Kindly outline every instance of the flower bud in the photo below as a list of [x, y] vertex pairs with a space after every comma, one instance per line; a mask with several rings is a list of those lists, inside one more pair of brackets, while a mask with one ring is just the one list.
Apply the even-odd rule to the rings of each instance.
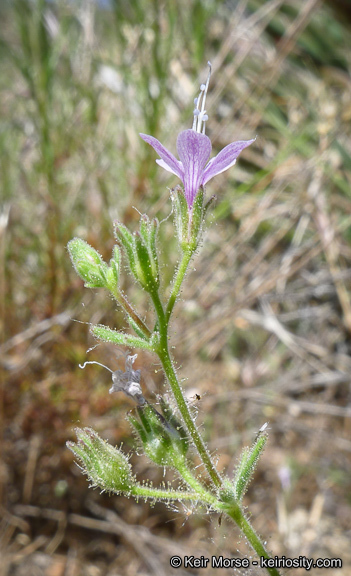
[[89, 428], [80, 429], [76, 427], [75, 431], [78, 439], [77, 443], [71, 442], [67, 442], [67, 446], [78, 459], [83, 469], [93, 484], [93, 486], [97, 486], [104, 490], [116, 492], [130, 492], [134, 484], [131, 467], [127, 458], [119, 449], [115, 448], [100, 437], [93, 429]]
[[136, 259], [134, 243], [133, 235], [131, 233], [125, 225], [115, 220], [114, 225], [114, 233], [117, 241], [119, 245], [123, 248], [128, 261], [129, 266], [134, 276], [136, 275]]
[[83, 239], [75, 238], [68, 243], [68, 249], [72, 263], [77, 273], [85, 283], [85, 287], [94, 288], [105, 287], [107, 284], [108, 266], [103, 260], [99, 253], [86, 242]]
[[129, 264], [130, 269], [136, 279], [146, 291], [151, 292], [159, 287], [159, 268], [156, 244], [157, 235], [159, 224], [157, 219], [149, 220], [148, 215], [141, 215], [140, 226], [140, 230], [132, 234], [129, 231], [124, 225], [118, 222], [115, 223], [115, 235], [119, 244], [123, 248]]

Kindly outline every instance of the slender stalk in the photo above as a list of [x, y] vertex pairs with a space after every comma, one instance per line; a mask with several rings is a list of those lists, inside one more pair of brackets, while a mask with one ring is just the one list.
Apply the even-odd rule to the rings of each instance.
[[174, 281], [171, 294], [168, 303], [166, 311], [166, 319], [167, 323], [168, 323], [179, 293], [181, 285], [184, 279], [185, 274], [192, 256], [193, 252], [189, 250], [183, 254], [183, 256], [178, 268]]
[[[225, 512], [228, 516], [232, 518], [237, 525], [245, 536], [251, 546], [255, 551], [259, 557], [263, 557], [267, 559], [271, 558], [262, 542], [249, 522], [246, 518], [242, 510], [238, 504], [237, 505], [233, 505], [231, 509], [226, 509]], [[272, 568], [266, 567], [266, 569], [271, 576], [280, 576], [280, 572], [276, 568]]]
[[[170, 316], [189, 262], [192, 255], [188, 253], [183, 256], [173, 287], [172, 293], [165, 312], [157, 290], [151, 293], [158, 320], [160, 333], [160, 346], [157, 352], [181, 414], [194, 444], [215, 488], [221, 487], [222, 483], [221, 478], [213, 463], [207, 448], [195, 424], [183, 395], [173, 364], [169, 351], [168, 342], [168, 327]], [[178, 470], [185, 480], [198, 494], [198, 499], [211, 505], [214, 509], [225, 512], [235, 522], [259, 557], [269, 558], [271, 557], [266, 550], [264, 545], [245, 516], [239, 504], [231, 504], [230, 508], [226, 507], [223, 511], [223, 505], [198, 482], [185, 465], [179, 464]], [[267, 568], [268, 573], [272, 576], [281, 576], [276, 568]]]
[[207, 504], [212, 505], [218, 509], [218, 500], [213, 496], [209, 493], [203, 490], [204, 494], [200, 496], [197, 492], [177, 491], [169, 490], [162, 490], [158, 488], [149, 487], [136, 484], [131, 488], [131, 494], [135, 497], [150, 498], [166, 500], [185, 500], [200, 501]]
[[169, 352], [168, 341], [168, 321], [157, 291], [153, 291], [151, 295], [158, 318], [160, 335], [160, 345], [157, 352], [162, 364], [165, 373], [170, 385], [179, 410], [182, 416], [190, 436], [208, 473], [215, 488], [221, 487], [222, 483], [221, 478], [213, 463], [209, 452], [201, 436], [198, 431], [195, 423], [192, 417], [177, 378], [171, 357]]
[[222, 482], [221, 478], [213, 463], [209, 452], [201, 436], [198, 431], [195, 423], [191, 415], [187, 404], [185, 400], [179, 383], [172, 362], [168, 349], [167, 342], [163, 347], [159, 354], [159, 357], [162, 363], [163, 368], [172, 390], [180, 412], [186, 425], [188, 431], [203, 463], [212, 481], [213, 485], [217, 488], [221, 486]]
[[199, 496], [195, 493], [183, 491], [163, 490], [143, 485], [137, 484], [131, 488], [131, 494], [136, 497], [149, 498], [167, 500], [191, 500], [195, 501], [199, 500]]
[[176, 467], [181, 476], [198, 495], [198, 499], [202, 501], [210, 504], [217, 509], [219, 502], [217, 498], [210, 493], [204, 487], [192, 473], [183, 461], [179, 463]]

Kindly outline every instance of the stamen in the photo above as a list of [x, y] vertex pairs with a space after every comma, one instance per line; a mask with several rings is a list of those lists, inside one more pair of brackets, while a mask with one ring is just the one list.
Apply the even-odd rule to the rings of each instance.
[[201, 101], [202, 93], [201, 91], [198, 97], [194, 99], [195, 108], [193, 113], [194, 117], [192, 129], [195, 131], [197, 131], [197, 119], [200, 113], [199, 106]]
[[84, 369], [86, 365], [91, 364], [96, 364], [106, 369], [112, 373], [113, 375], [113, 371], [106, 366], [96, 361], [88, 361], [83, 364], [84, 365], [79, 364], [79, 368]]
[[[194, 111], [193, 130], [201, 134], [201, 128], [204, 135], [205, 131], [205, 123], [208, 119], [208, 115], [206, 113], [205, 106], [206, 98], [210, 80], [212, 67], [210, 62], [208, 62], [209, 70], [207, 79], [206, 84], [201, 84], [200, 88], [200, 92], [198, 97], [194, 99], [194, 103], [196, 107]], [[201, 102], [201, 108], [199, 107]]]

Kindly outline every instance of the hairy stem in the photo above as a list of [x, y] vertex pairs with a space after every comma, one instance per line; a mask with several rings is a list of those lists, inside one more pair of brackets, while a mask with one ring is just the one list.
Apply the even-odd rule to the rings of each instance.
[[183, 254], [183, 256], [178, 268], [174, 281], [171, 294], [168, 303], [166, 311], [166, 321], [169, 322], [170, 317], [179, 294], [180, 288], [190, 261], [193, 254], [193, 252], [189, 250]]
[[205, 502], [214, 506], [214, 508], [218, 509], [218, 499], [206, 489], [192, 473], [183, 461], [176, 467], [181, 476], [197, 494], [200, 501]]
[[[245, 536], [247, 540], [253, 549], [259, 557], [263, 557], [267, 559], [271, 558], [266, 549], [263, 543], [254, 530], [250, 523], [245, 516], [241, 508], [238, 504], [233, 504], [230, 509], [225, 509], [225, 513], [231, 518], [232, 518], [237, 525]], [[280, 576], [279, 571], [275, 568], [267, 568], [266, 569], [271, 576]]]
[[174, 367], [169, 353], [167, 343], [163, 345], [162, 350], [159, 355], [164, 371], [169, 382], [180, 412], [186, 425], [188, 431], [203, 463], [212, 481], [213, 485], [217, 488], [221, 486], [222, 482], [221, 478], [213, 463], [209, 452], [200, 434], [192, 417], [187, 403], [185, 399], [176, 375]]
[[180, 501], [185, 500], [190, 500], [194, 502], [200, 502], [212, 506], [217, 510], [219, 510], [219, 502], [216, 497], [212, 495], [201, 487], [201, 493], [184, 491], [164, 490], [143, 485], [137, 484], [132, 487], [131, 493], [134, 497], [151, 498], [158, 500], [176, 500]]
[[185, 423], [189, 434], [208, 473], [215, 488], [222, 486], [222, 480], [211, 459], [210, 454], [200, 434], [192, 417], [180, 386], [169, 351], [168, 342], [168, 321], [161, 302], [159, 296], [158, 292], [154, 291], [151, 294], [158, 319], [160, 335], [160, 344], [157, 352], [162, 364], [165, 373], [171, 388], [179, 410]]
[[143, 485], [137, 484], [132, 487], [131, 494], [136, 497], [149, 498], [160, 500], [188, 500], [197, 501], [199, 498], [197, 494], [192, 492], [182, 491], [164, 490]]

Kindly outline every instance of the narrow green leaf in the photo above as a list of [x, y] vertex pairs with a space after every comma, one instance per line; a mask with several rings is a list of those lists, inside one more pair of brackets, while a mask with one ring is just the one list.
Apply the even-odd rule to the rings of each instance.
[[150, 343], [143, 339], [115, 330], [103, 325], [93, 325], [90, 330], [93, 335], [100, 340], [118, 345], [123, 346], [134, 348], [138, 348], [152, 351], [153, 349]]

